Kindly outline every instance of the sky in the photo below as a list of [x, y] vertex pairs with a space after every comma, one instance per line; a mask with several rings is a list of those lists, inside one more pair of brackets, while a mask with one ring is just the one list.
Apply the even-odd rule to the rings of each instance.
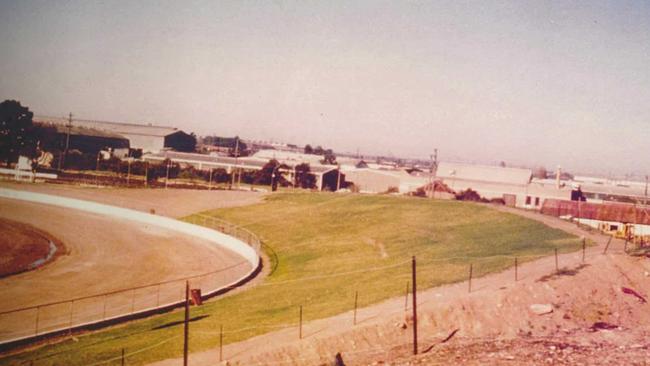
[[342, 151], [391, 156], [428, 158], [437, 147], [440, 160], [548, 167], [582, 173], [643, 176], [650, 173], [650, 2], [618, 1], [286, 1], [63, 1], [0, 0], [0, 100], [17, 99], [37, 115], [64, 116], [71, 112], [78, 118], [169, 125], [200, 135], [210, 134], [323, 146]]

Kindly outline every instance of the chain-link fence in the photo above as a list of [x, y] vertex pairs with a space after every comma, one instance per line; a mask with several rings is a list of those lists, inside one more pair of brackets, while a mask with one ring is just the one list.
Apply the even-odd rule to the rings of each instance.
[[[201, 274], [135, 287], [131, 287], [108, 292], [0, 312], [0, 345], [15, 341], [68, 332], [72, 333], [75, 329], [87, 327], [96, 327], [172, 308], [183, 304], [185, 299], [185, 285], [188, 280], [194, 289], [200, 289], [203, 297], [206, 298], [233, 288], [246, 281], [256, 273], [250, 262], [242, 258], [239, 262]], [[260, 240], [256, 235], [245, 229], [222, 220], [205, 216], [194, 216], [187, 220], [191, 223], [207, 227], [236, 238], [250, 246], [259, 254]]]

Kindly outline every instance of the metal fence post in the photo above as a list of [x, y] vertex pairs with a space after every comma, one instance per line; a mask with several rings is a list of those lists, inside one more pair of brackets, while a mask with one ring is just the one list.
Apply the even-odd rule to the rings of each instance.
[[185, 294], [185, 303], [184, 326], [184, 348], [183, 352], [184, 361], [183, 365], [186, 366], [188, 365], [188, 353], [189, 331], [189, 296], [190, 292], [189, 285], [189, 281], [186, 281]]
[[131, 310], [132, 315], [134, 311], [135, 295], [135, 289], [133, 289], [132, 293]]
[[103, 308], [102, 317], [104, 321], [106, 319], [106, 315], [107, 299], [108, 295], [105, 295], [104, 298]]
[[473, 268], [473, 264], [470, 263], [469, 274], [468, 289], [468, 293], [471, 293], [472, 287], [472, 282]]
[[300, 305], [299, 316], [299, 339], [302, 339], [302, 332], [303, 314], [303, 307], [304, 306]]
[[157, 292], [156, 303], [156, 307], [159, 307], [160, 299], [160, 288], [161, 284], [159, 283], [157, 286]]
[[70, 308], [69, 325], [69, 331], [70, 335], [72, 333], [73, 315], [74, 303], [74, 299], [73, 301], [72, 299]]
[[40, 306], [37, 306], [36, 311], [35, 329], [35, 335], [38, 335], [39, 322], [40, 310]]
[[518, 279], [518, 260], [516, 256], [515, 258], [515, 265], [514, 269], [515, 269], [514, 273], [515, 275], [515, 283]]
[[219, 348], [219, 361], [221, 362], [223, 359], [223, 325], [220, 325], [220, 329]]

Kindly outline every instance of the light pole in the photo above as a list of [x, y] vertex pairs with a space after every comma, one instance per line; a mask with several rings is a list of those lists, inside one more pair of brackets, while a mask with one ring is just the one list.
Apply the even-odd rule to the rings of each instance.
[[69, 113], [68, 123], [66, 125], [67, 129], [65, 146], [63, 154], [60, 155], [58, 163], [58, 169], [61, 170], [62, 168], [65, 169], [65, 160], [67, 160], [67, 156], [71, 131], [72, 123], [72, 113]]

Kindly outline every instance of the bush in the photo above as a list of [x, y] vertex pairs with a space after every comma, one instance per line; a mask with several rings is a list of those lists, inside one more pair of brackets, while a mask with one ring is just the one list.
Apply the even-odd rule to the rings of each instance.
[[399, 193], [399, 188], [394, 186], [390, 186], [385, 192], [385, 194], [392, 194]]
[[456, 199], [459, 200], [464, 201], [481, 202], [485, 202], [485, 203], [489, 202], [487, 199], [483, 198], [475, 191], [470, 188], [469, 188], [464, 191], [462, 191], [455, 195]]

